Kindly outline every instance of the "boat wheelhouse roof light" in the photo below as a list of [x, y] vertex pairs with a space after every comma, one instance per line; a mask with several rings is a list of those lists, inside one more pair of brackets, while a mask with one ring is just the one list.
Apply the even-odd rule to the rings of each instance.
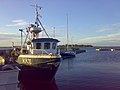
[[32, 42], [61, 42], [59, 40], [51, 38], [36, 38], [38, 39], [33, 39]]

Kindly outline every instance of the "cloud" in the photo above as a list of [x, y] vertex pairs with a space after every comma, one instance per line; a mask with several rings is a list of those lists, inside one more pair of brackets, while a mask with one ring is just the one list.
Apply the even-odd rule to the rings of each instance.
[[96, 32], [92, 32], [89, 36], [87, 35], [82, 38], [82, 37], [78, 40], [80, 41], [76, 41], [76, 43], [83, 44], [99, 45], [120, 45], [120, 23], [115, 23], [113, 24], [99, 25], [93, 28], [93, 30]]
[[15, 44], [16, 45], [20, 45], [20, 35], [17, 33], [10, 33], [4, 32], [0, 32], [0, 46], [11, 46], [13, 41]]
[[112, 24], [100, 25], [96, 27], [96, 32], [115, 32], [120, 31], [120, 23], [116, 23]]
[[10, 33], [4, 32], [0, 32], [0, 35], [12, 35], [17, 33]]
[[7, 47], [12, 46], [13, 41], [15, 46], [20, 46], [20, 41], [16, 40], [1, 40], [0, 43], [1, 41], [0, 47]]
[[118, 41], [119, 43], [120, 39], [119, 36], [120, 38], [120, 33], [114, 33], [116, 34], [111, 34], [100, 36], [93, 37], [89, 37], [83, 38], [78, 41], [81, 43], [89, 43], [89, 44], [103, 42], [111, 42]]
[[27, 22], [21, 19], [17, 20], [12, 20], [12, 23], [14, 24], [9, 24], [5, 26], [23, 26], [29, 24]]
[[0, 32], [0, 41], [7, 40], [15, 40], [19, 38], [19, 34], [18, 36], [17, 33], [10, 33]]

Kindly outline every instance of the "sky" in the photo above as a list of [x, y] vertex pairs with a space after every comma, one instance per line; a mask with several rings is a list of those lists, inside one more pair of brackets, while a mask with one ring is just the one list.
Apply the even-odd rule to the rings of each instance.
[[35, 8], [30, 5], [32, 5], [36, 4], [42, 7], [42, 9], [40, 12], [41, 17], [40, 19], [50, 37], [54, 37], [60, 40], [60, 44], [66, 44], [67, 24], [67, 15], [68, 17], [68, 28], [69, 44], [80, 44], [98, 46], [120, 46], [120, 0], [0, 0], [0, 46], [11, 46], [14, 41], [14, 45], [20, 45], [20, 34], [19, 29], [25, 29], [30, 23], [34, 23], [35, 19]]

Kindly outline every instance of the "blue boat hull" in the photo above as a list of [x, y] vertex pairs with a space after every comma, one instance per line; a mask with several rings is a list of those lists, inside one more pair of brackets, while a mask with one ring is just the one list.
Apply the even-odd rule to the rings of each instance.
[[60, 55], [61, 55], [63, 59], [70, 58], [74, 58], [76, 56], [74, 55], [76, 54], [72, 53], [61, 52]]

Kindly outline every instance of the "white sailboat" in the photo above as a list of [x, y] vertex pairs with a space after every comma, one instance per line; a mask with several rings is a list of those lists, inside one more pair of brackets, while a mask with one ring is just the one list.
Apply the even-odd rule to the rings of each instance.
[[64, 59], [68, 58], [72, 58], [76, 56], [74, 52], [73, 51], [69, 49], [69, 42], [68, 29], [68, 14], [67, 16], [67, 38], [66, 51], [62, 52], [61, 53], [62, 58]]

